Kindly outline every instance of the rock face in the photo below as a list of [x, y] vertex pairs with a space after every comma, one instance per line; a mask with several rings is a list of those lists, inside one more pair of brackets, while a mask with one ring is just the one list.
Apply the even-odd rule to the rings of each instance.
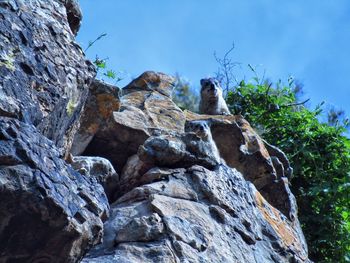
[[85, 177], [76, 172], [61, 159], [58, 151], [52, 142], [42, 135], [32, 126], [12, 118], [0, 117], [0, 249], [0, 262], [76, 262], [87, 249], [101, 240], [103, 225], [102, 220], [106, 220], [109, 207], [102, 187], [94, 180]]
[[85, 104], [85, 108], [80, 121], [80, 126], [77, 132], [74, 137], [73, 144], [70, 152], [74, 155], [79, 155], [83, 153], [97, 132], [104, 127], [112, 116], [114, 112], [120, 110], [120, 104], [119, 95], [120, 91], [119, 88], [97, 80], [94, 80], [89, 88], [89, 92], [87, 100]]
[[293, 220], [296, 216], [297, 211], [295, 198], [291, 193], [288, 184], [288, 180], [292, 173], [292, 169], [287, 158], [283, 152], [261, 139], [257, 133], [252, 129], [248, 122], [240, 116], [222, 116], [204, 115], [195, 114], [187, 110], [186, 117], [189, 121], [200, 120], [204, 120], [208, 122], [211, 127], [212, 136], [217, 146], [221, 156], [229, 167], [235, 168], [242, 173], [245, 179], [253, 183], [255, 187], [259, 190], [266, 200], [290, 219]]
[[104, 242], [92, 250], [82, 262], [307, 262], [307, 249], [298, 221], [291, 222], [277, 210], [267, 203], [253, 185], [245, 180], [237, 170], [223, 166], [218, 166], [212, 171], [199, 166], [193, 166], [187, 169], [166, 169], [154, 168], [148, 171], [142, 178], [142, 185], [133, 189], [119, 199], [112, 205], [110, 218], [105, 224]]
[[79, 7], [75, 1], [11, 0], [2, 0], [0, 4], [0, 201], [0, 262], [77, 262], [89, 248], [101, 241], [103, 230], [103, 222], [108, 216], [109, 206], [104, 189], [95, 178], [81, 175], [63, 160], [63, 155], [69, 151], [88, 92], [88, 88], [96, 72], [90, 63], [86, 61], [80, 47], [73, 41], [80, 22]]
[[307, 248], [297, 216], [297, 206], [287, 184], [292, 170], [284, 153], [263, 141], [241, 116], [224, 116], [202, 115], [181, 111], [171, 100], [174, 78], [161, 73], [147, 71], [123, 89], [121, 99], [117, 88], [92, 79], [95, 73], [91, 63], [86, 61], [80, 47], [74, 43], [74, 36], [78, 31], [82, 15], [77, 0], [0, 0], [0, 247], [0, 262], [104, 262], [250, 262], [308, 262]]
[[69, 150], [72, 139], [77, 127], [77, 122], [88, 93], [88, 89], [95, 71], [91, 63], [85, 60], [81, 49], [74, 41], [74, 37], [70, 26], [75, 30], [76, 26], [68, 22], [67, 14], [76, 14], [79, 7], [70, 0], [65, 0], [65, 6], [58, 0], [49, 1], [39, 0], [28, 1], [12, 0], [0, 1], [0, 116], [12, 117], [24, 122], [35, 126], [45, 136], [52, 140], [56, 146], [63, 150]]

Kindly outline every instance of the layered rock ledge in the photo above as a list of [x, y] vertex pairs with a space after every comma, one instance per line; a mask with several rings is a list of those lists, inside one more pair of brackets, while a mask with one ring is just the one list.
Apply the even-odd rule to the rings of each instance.
[[[111, 201], [111, 215], [104, 225], [104, 238], [102, 243], [91, 250], [82, 262], [309, 262], [307, 255], [307, 246], [297, 218], [297, 208], [294, 197], [289, 189], [288, 180], [292, 172], [287, 158], [281, 151], [263, 141], [259, 136], [241, 116], [223, 116], [201, 115], [186, 111], [182, 112], [172, 101], [169, 91], [173, 86], [172, 79], [164, 74], [155, 72], [146, 72], [136, 79], [123, 90], [124, 95], [120, 99], [121, 104], [120, 111], [113, 113], [105, 126], [100, 129], [82, 154], [102, 156], [110, 160], [120, 175], [117, 189]], [[194, 133], [185, 131], [185, 122], [202, 121], [208, 125], [221, 159], [217, 158], [214, 153], [206, 150], [206, 142]]]

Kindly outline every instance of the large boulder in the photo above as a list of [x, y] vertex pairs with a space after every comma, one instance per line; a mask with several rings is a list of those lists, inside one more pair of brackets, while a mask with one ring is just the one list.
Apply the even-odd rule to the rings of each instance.
[[[144, 135], [134, 146], [139, 149], [125, 161], [120, 176], [118, 193], [115, 197], [116, 201], [111, 206], [111, 215], [104, 225], [104, 241], [95, 247], [84, 257], [83, 262], [248, 262], [310, 262], [307, 255], [307, 246], [297, 216], [297, 209], [295, 199], [289, 189], [288, 182], [292, 170], [286, 157], [280, 150], [264, 141], [241, 116], [224, 116], [200, 115], [185, 111], [186, 121], [192, 124], [206, 123], [211, 130], [204, 134], [202, 130], [185, 132], [185, 123], [171, 128], [158, 126], [155, 130], [149, 129], [145, 113], [144, 88], [137, 86], [126, 92], [126, 97], [132, 110], [114, 114], [114, 121], [117, 115], [120, 122], [128, 125], [119, 125], [119, 131], [128, 127], [130, 142], [136, 130]], [[135, 111], [139, 113], [136, 123], [130, 121], [135, 115]], [[158, 93], [167, 95], [167, 88], [161, 93], [157, 85]], [[159, 113], [158, 119], [169, 118]], [[221, 158], [214, 154], [214, 148], [218, 151]], [[109, 144], [114, 142], [113, 137]]]
[[105, 262], [246, 262], [255, 263], [266, 262], [309, 262], [307, 255], [307, 247], [298, 221], [291, 222], [280, 212], [269, 204], [265, 200], [251, 183], [245, 180], [241, 174], [235, 169], [223, 165], [217, 167], [213, 170], [208, 170], [200, 166], [195, 166], [184, 169], [153, 168], [141, 177], [142, 185], [134, 188], [117, 200], [111, 207], [111, 218], [105, 223], [103, 243], [91, 250], [82, 262]]
[[91, 142], [83, 153], [84, 155], [93, 156], [101, 156], [110, 160], [119, 174], [129, 157], [137, 153], [139, 146], [143, 144], [154, 132], [159, 132], [174, 131], [183, 132], [185, 120], [184, 114], [175, 104], [171, 99], [171, 94], [175, 79], [162, 73], [153, 72], [149, 71], [144, 73], [133, 81], [122, 90], [121, 104], [120, 111], [114, 112], [111, 118], [107, 122], [104, 127], [98, 130]]
[[54, 144], [40, 133], [32, 126], [11, 118], [0, 117], [0, 249], [0, 262], [75, 262], [92, 246], [102, 241], [103, 221], [107, 218], [109, 206], [107, 199], [102, 187], [95, 178], [87, 178], [76, 172], [60, 158], [60, 154]]
[[229, 115], [201, 115], [186, 111], [186, 119], [189, 121], [200, 120], [204, 120], [209, 123], [213, 138], [219, 150], [221, 156], [226, 162], [228, 166], [233, 167], [240, 171], [245, 176], [247, 180], [251, 181], [257, 188], [259, 190], [277, 178], [276, 172], [275, 170], [269, 154], [258, 134], [252, 129], [248, 122], [238, 115], [237, 116]]
[[143, 162], [154, 166], [176, 168], [186, 168], [195, 164], [199, 164], [205, 167], [212, 168], [220, 164], [221, 161], [218, 155], [215, 154], [215, 151], [211, 151], [213, 148], [209, 142], [204, 141], [193, 133], [177, 134], [176, 133], [167, 135], [153, 136], [146, 140], [144, 144], [139, 148], [138, 155]]
[[244, 178], [250, 181], [271, 204], [285, 214], [291, 220], [295, 220], [297, 211], [296, 202], [289, 188], [288, 180], [292, 174], [292, 169], [286, 156], [282, 151], [266, 142], [255, 132], [247, 121], [242, 116], [205, 115], [201, 115], [187, 111], [185, 112], [187, 121], [206, 121], [210, 126], [212, 136], [222, 157], [228, 166], [236, 169], [243, 174]]

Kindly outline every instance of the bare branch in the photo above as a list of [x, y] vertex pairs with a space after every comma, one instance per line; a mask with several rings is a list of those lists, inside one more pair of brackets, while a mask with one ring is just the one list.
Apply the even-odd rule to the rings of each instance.
[[107, 36], [107, 33], [102, 33], [101, 35], [97, 37], [94, 41], [90, 41], [87, 48], [84, 50], [84, 53], [98, 41], [104, 37]]
[[233, 72], [233, 69], [240, 63], [232, 61], [230, 57], [231, 54], [235, 47], [234, 43], [232, 43], [232, 45], [228, 51], [226, 51], [226, 52], [222, 58], [218, 57], [216, 52], [214, 52], [214, 57], [219, 66], [217, 72], [215, 73], [218, 80], [221, 84], [223, 88], [225, 94], [227, 94], [231, 86], [233, 86], [234, 82], [238, 85], [238, 82]]
[[296, 106], [303, 105], [309, 101], [310, 101], [310, 98], [302, 102], [298, 103], [294, 103], [282, 105], [279, 107], [287, 107]]

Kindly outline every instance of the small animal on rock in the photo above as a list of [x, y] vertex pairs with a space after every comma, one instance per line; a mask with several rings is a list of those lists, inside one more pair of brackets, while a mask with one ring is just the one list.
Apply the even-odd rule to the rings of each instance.
[[225, 101], [223, 97], [223, 91], [219, 83], [216, 79], [212, 78], [207, 78], [205, 79], [201, 79], [200, 84], [201, 82], [201, 97], [199, 107], [199, 111], [201, 114], [216, 115], [230, 115], [230, 112]]
[[221, 160], [219, 152], [215, 142], [212, 137], [211, 131], [209, 126], [206, 121], [202, 120], [196, 120], [192, 121], [187, 121], [185, 124], [185, 132], [189, 133], [193, 133], [198, 137], [201, 139], [201, 143], [198, 143], [198, 145], [194, 145], [197, 151], [201, 152], [205, 155], [211, 156], [215, 159], [217, 163], [223, 163], [223, 160]]
[[210, 128], [206, 121], [202, 120], [194, 120], [192, 121], [186, 121], [185, 126], [185, 132], [190, 132], [194, 133], [200, 138], [204, 141], [213, 141]]

